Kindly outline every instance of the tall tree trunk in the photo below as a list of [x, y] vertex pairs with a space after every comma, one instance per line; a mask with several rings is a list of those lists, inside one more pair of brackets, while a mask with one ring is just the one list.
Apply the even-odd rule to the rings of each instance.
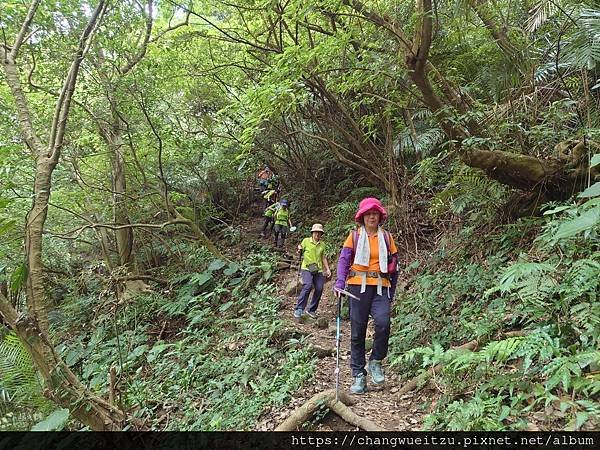
[[[113, 208], [114, 223], [117, 225], [127, 225], [131, 223], [129, 218], [126, 183], [126, 170], [124, 154], [123, 150], [124, 146], [120, 131], [113, 129], [108, 144], [109, 148], [112, 172]], [[131, 268], [133, 261], [134, 236], [131, 228], [126, 227], [115, 230], [115, 234], [120, 264]]]
[[25, 244], [28, 273], [26, 283], [26, 289], [29, 306], [36, 312], [37, 319], [43, 328], [47, 330], [49, 306], [44, 286], [44, 274], [42, 260], [43, 234], [43, 227], [46, 219], [50, 194], [51, 175], [58, 162], [41, 154], [36, 161], [36, 172], [34, 186], [33, 205], [26, 217], [26, 227]]
[[94, 430], [106, 430], [121, 429], [126, 417], [124, 413], [93, 394], [83, 386], [55, 350], [47, 334], [48, 307], [46, 297], [42, 259], [43, 241], [43, 229], [47, 214], [51, 190], [52, 174], [59, 161], [72, 99], [81, 63], [86, 52], [97, 24], [106, 11], [106, 0], [100, 0], [82, 34], [74, 57], [57, 101], [47, 144], [42, 144], [34, 128], [27, 99], [22, 89], [16, 61], [19, 50], [25, 39], [40, 1], [34, 0], [30, 8], [12, 47], [0, 46], [0, 61], [14, 100], [23, 139], [31, 151], [36, 163], [32, 207], [27, 216], [26, 226], [25, 249], [28, 273], [26, 285], [27, 297], [27, 312], [17, 317], [17, 312], [4, 295], [0, 295], [0, 313], [15, 332], [31, 354], [35, 364], [44, 379], [45, 395], [60, 405], [70, 409], [73, 416]]

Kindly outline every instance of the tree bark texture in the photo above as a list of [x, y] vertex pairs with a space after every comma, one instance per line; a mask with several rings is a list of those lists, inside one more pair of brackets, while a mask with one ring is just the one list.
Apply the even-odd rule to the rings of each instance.
[[[122, 140], [120, 130], [113, 128], [111, 131], [106, 133], [107, 142], [110, 152], [110, 157], [112, 173], [113, 209], [114, 223], [117, 225], [126, 225], [130, 224], [126, 194], [126, 167], [124, 153], [124, 144]], [[133, 261], [133, 254], [134, 238], [133, 231], [130, 227], [126, 227], [115, 230], [115, 235], [120, 265], [130, 267]]]

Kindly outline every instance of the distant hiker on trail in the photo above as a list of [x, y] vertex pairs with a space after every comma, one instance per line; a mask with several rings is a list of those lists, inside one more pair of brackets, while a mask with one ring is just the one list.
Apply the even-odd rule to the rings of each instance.
[[280, 208], [280, 202], [276, 202], [266, 207], [263, 214], [264, 222], [262, 230], [259, 237], [269, 237], [273, 229], [275, 222], [274, 216], [276, 211]]
[[[317, 318], [316, 313], [325, 283], [325, 277], [330, 278], [331, 272], [325, 254], [325, 245], [321, 238], [324, 232], [323, 225], [316, 223], [311, 227], [311, 237], [304, 238], [297, 248], [298, 253], [302, 253], [301, 274], [302, 283], [303, 287], [297, 300], [294, 315], [298, 320], [304, 312], [312, 318]], [[305, 310], [310, 292], [314, 287], [314, 291], [308, 309]]]
[[274, 215], [274, 225], [273, 229], [275, 234], [275, 239], [274, 243], [276, 248], [283, 248], [287, 234], [292, 225], [289, 209], [289, 201], [286, 199], [282, 199], [280, 203], [280, 207], [275, 210]]
[[273, 174], [269, 167], [265, 165], [264, 169], [257, 174], [259, 185], [262, 191], [263, 191], [267, 189], [268, 182], [270, 178], [271, 178]]
[[360, 203], [354, 220], [358, 223], [358, 229], [351, 232], [345, 241], [338, 260], [336, 281], [334, 291], [337, 296], [341, 295], [339, 291], [347, 286], [348, 292], [361, 299], [349, 298], [351, 327], [351, 368], [354, 381], [350, 389], [353, 394], [364, 394], [367, 389], [365, 365], [365, 341], [369, 315], [373, 317], [375, 328], [373, 348], [369, 359], [368, 368], [373, 383], [378, 385], [383, 384], [385, 379], [381, 364], [383, 359], [387, 356], [390, 331], [390, 312], [397, 281], [397, 249], [391, 234], [381, 228], [381, 223], [387, 219], [387, 212], [377, 198], [365, 198]]
[[276, 190], [275, 189], [271, 189], [264, 192], [263, 197], [264, 198], [266, 203], [266, 207], [270, 206], [271, 205], [276, 202], [278, 194]]
[[279, 191], [280, 187], [279, 175], [274, 174], [273, 173], [267, 181], [267, 190], [274, 190]]

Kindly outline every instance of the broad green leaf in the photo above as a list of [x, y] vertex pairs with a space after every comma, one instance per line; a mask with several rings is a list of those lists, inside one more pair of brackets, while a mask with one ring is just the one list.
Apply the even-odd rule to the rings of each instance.
[[510, 411], [511, 411], [510, 407], [506, 405], [503, 405], [501, 411], [501, 412], [498, 418], [499, 421], [503, 421], [505, 419], [510, 415]]
[[222, 312], [224, 312], [230, 308], [234, 303], [233, 301], [228, 301], [219, 307], [219, 311]]
[[34, 425], [31, 429], [31, 431], [59, 431], [63, 429], [65, 425], [69, 418], [69, 409], [60, 409], [55, 411], [42, 421]]
[[24, 262], [16, 268], [11, 275], [10, 282], [10, 289], [13, 294], [15, 294], [22, 288], [25, 283], [27, 276], [27, 268]]
[[242, 277], [238, 277], [236, 278], [235, 278], [230, 281], [230, 285], [234, 286], [242, 282], [243, 280], [243, 278]]
[[582, 198], [595, 197], [600, 196], [600, 182], [596, 182], [578, 195], [578, 198]]
[[592, 156], [590, 164], [590, 167], [595, 167], [595, 166], [600, 164], [600, 154], [596, 154]]
[[224, 275], [229, 276], [230, 276], [237, 272], [240, 268], [239, 264], [233, 262], [229, 264], [229, 266], [223, 271]]
[[207, 282], [212, 279], [212, 275], [210, 271], [206, 271], [199, 274], [194, 275], [191, 280], [193, 282], [197, 284], [198, 286], [202, 286]]
[[575, 429], [577, 430], [587, 421], [589, 417], [589, 413], [583, 411], [577, 413], [575, 423]]
[[273, 275], [273, 271], [272, 270], [268, 270], [264, 273], [263, 278], [264, 280], [268, 281], [271, 277]]
[[170, 344], [164, 343], [160, 344], [157, 344], [152, 347], [148, 353], [146, 357], [148, 362], [150, 363], [154, 362], [161, 353], [170, 346]]
[[572, 206], [563, 205], [550, 210], [544, 212], [543, 215], [550, 215], [567, 210], [572, 208]]
[[133, 360], [142, 355], [147, 351], [149, 346], [146, 344], [144, 344], [137, 347], [129, 354], [127, 359], [129, 360]]
[[576, 235], [581, 232], [594, 227], [600, 220], [600, 208], [595, 208], [585, 212], [579, 216], [562, 224], [558, 229], [554, 236], [554, 239], [559, 239], [568, 238]]
[[216, 271], [220, 269], [226, 265], [227, 264], [223, 261], [219, 259], [214, 259], [210, 264], [207, 270], [211, 272]]

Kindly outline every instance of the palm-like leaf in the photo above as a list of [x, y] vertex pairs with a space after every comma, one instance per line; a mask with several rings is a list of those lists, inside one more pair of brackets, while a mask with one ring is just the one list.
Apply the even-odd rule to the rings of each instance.
[[540, 0], [530, 11], [530, 15], [528, 18], [526, 25], [526, 30], [531, 33], [534, 32], [546, 22], [548, 18], [555, 14], [559, 9], [558, 7], [559, 5], [556, 0]]
[[47, 410], [50, 404], [43, 396], [41, 384], [35, 370], [31, 357], [14, 332], [9, 332], [0, 343], [0, 416], [4, 416], [4, 425], [0, 425], [0, 429], [6, 425], [12, 429], [26, 429], [37, 420], [36, 413], [42, 413]]

